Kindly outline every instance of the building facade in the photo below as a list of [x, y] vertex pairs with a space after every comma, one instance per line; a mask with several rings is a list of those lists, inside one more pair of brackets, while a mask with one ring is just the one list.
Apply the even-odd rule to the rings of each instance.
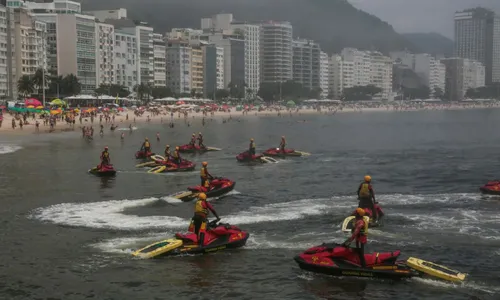
[[333, 54], [330, 59], [329, 76], [329, 96], [335, 100], [341, 100], [343, 93], [343, 63], [342, 56], [337, 54]]
[[449, 58], [441, 60], [441, 61], [446, 67], [445, 89], [448, 96], [448, 101], [452, 101], [463, 100], [468, 89], [481, 87], [485, 85], [486, 69], [480, 62], [462, 58]]
[[192, 93], [199, 94], [203, 94], [204, 90], [204, 73], [203, 54], [203, 50], [201, 46], [191, 46], [191, 73], [192, 89]]
[[135, 34], [128, 31], [124, 31], [119, 29], [115, 29], [115, 44], [114, 48], [115, 58], [115, 80], [116, 84], [124, 86], [131, 92], [133, 92], [135, 86], [140, 83], [139, 80], [139, 75], [137, 43], [137, 39]]
[[6, 7], [0, 6], [0, 97], [11, 99], [17, 98], [16, 66], [14, 62], [15, 54], [15, 32], [14, 17], [11, 9]]
[[319, 79], [320, 83], [319, 87], [321, 90], [321, 98], [324, 99], [328, 96], [329, 92], [330, 72], [330, 62], [329, 57], [325, 52], [321, 52], [320, 55], [320, 75]]
[[191, 53], [192, 49], [188, 41], [182, 40], [168, 40], [166, 47], [166, 54], [167, 75], [166, 77], [167, 85], [172, 91], [178, 95], [183, 94], [189, 94], [192, 88], [191, 73], [192, 68], [191, 65]]
[[204, 75], [204, 86], [203, 93], [205, 98], [210, 98], [215, 99], [215, 92], [219, 89], [224, 89], [224, 50], [222, 47], [218, 47], [214, 44], [211, 44], [203, 46], [203, 59], [204, 69], [203, 67]]
[[370, 84], [371, 68], [371, 59], [370, 54], [364, 51], [360, 51], [356, 49], [350, 48], [346, 48], [342, 50], [341, 54], [343, 62], [342, 75], [343, 79], [342, 81], [343, 85], [342, 89], [350, 88], [356, 86], [365, 86]]
[[379, 52], [370, 52], [370, 84], [382, 89], [381, 93], [380, 98], [385, 99], [389, 99], [392, 95], [392, 81], [393, 63], [391, 58], [383, 55]]
[[116, 84], [115, 69], [115, 30], [113, 25], [104, 23], [96, 23], [95, 30], [96, 28], [96, 75], [97, 81], [96, 86], [98, 87], [102, 84], [107, 85]]
[[260, 25], [233, 22], [230, 26], [233, 33], [237, 36], [242, 36], [244, 41], [245, 53], [245, 83], [248, 89], [250, 89], [255, 94], [259, 91], [261, 79], [260, 71], [261, 73], [260, 56], [260, 34], [261, 30]]
[[137, 41], [140, 72], [140, 77], [139, 79], [140, 83], [154, 85], [154, 55], [153, 32], [153, 28], [148, 26], [144, 25], [136, 26], [135, 29]]
[[313, 41], [301, 39], [303, 40], [294, 40], [292, 45], [293, 53], [293, 64], [292, 68], [293, 72], [293, 81], [302, 84], [303, 87], [312, 90], [320, 87], [320, 62], [321, 50], [319, 45]]
[[106, 22], [106, 20], [111, 19], [127, 19], [127, 10], [123, 8], [118, 8], [120, 9], [108, 10], [90, 11], [86, 11], [83, 13], [95, 16], [96, 19], [100, 22]]
[[164, 40], [162, 35], [157, 33], [153, 33], [154, 59], [154, 87], [166, 87], [166, 44]]
[[478, 7], [480, 8], [469, 9], [455, 13], [455, 55], [461, 58], [465, 58], [477, 61], [483, 64], [486, 68], [486, 83], [496, 82], [500, 82], [500, 17], [490, 10]]
[[261, 24], [261, 82], [270, 83], [284, 82], [293, 79], [293, 51], [292, 44], [293, 30], [292, 25], [288, 22], [280, 22], [270, 21]]

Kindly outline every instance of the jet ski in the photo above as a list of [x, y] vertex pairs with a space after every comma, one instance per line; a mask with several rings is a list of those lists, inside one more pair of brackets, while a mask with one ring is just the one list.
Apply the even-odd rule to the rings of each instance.
[[491, 181], [479, 188], [481, 192], [481, 193], [489, 195], [500, 195], [500, 181], [496, 180], [495, 181]]
[[114, 176], [116, 175], [116, 171], [113, 167], [112, 165], [108, 165], [100, 166], [101, 165], [98, 166], [93, 168], [88, 171], [91, 174], [101, 177], [109, 177]]
[[200, 186], [188, 187], [188, 191], [178, 193], [170, 196], [171, 197], [176, 198], [182, 201], [186, 202], [194, 200], [200, 193], [205, 193], [207, 196], [207, 198], [213, 198], [222, 196], [228, 193], [234, 189], [236, 183], [230, 179], [218, 177], [213, 179], [210, 183], [210, 185], [208, 189], [204, 187]]
[[[366, 214], [365, 218], [364, 216], [365, 221], [369, 224], [369, 228], [373, 228], [381, 226], [382, 222], [382, 218], [384, 214], [380, 206], [381, 205], [375, 204], [375, 208], [377, 211], [378, 216], [378, 220], [375, 222], [373, 219], [373, 214], [371, 209], [370, 208], [366, 208], [364, 209]], [[342, 224], [342, 231], [348, 233], [350, 233], [353, 227], [354, 227], [355, 219], [355, 213], [354, 211], [351, 215], [345, 218]]]
[[248, 150], [244, 152], [240, 153], [236, 158], [238, 162], [247, 163], [277, 163], [277, 162], [274, 158], [263, 156], [265, 155], [250, 155]]
[[227, 249], [244, 247], [249, 236], [248, 232], [244, 231], [233, 225], [218, 223], [218, 219], [208, 223], [208, 227], [204, 239], [204, 246], [200, 247], [198, 243], [198, 239], [196, 233], [181, 234], [179, 233], [175, 234], [175, 238], [160, 241], [147, 246], [132, 253], [132, 255], [141, 258], [157, 258], [165, 256], [188, 254], [202, 254], [214, 252]]
[[297, 156], [295, 157], [302, 156], [308, 156], [311, 154], [306, 152], [297, 151], [293, 149], [285, 149], [284, 152], [280, 151], [280, 148], [271, 148], [262, 153], [266, 156], [281, 156], [279, 157], [288, 156]]
[[411, 257], [405, 261], [403, 260], [399, 261], [400, 251], [385, 252], [365, 254], [366, 267], [361, 267], [358, 253], [355, 249], [332, 243], [333, 244], [323, 244], [309, 249], [294, 258], [301, 269], [308, 271], [336, 276], [347, 276], [376, 278], [397, 279], [401, 279], [415, 277], [422, 277], [428, 275], [432, 277], [442, 279], [447, 281], [460, 282], [464, 280], [466, 275], [462, 273], [434, 263]]
[[219, 151], [223, 149], [212, 147], [200, 147], [197, 145], [193, 145], [187, 144], [185, 145], [179, 146], [179, 152], [184, 153], [203, 153], [213, 151]]
[[192, 171], [196, 168], [196, 164], [190, 161], [186, 160], [182, 160], [179, 166], [175, 163], [170, 161], [164, 160], [156, 160], [153, 162], [157, 165], [156, 166], [149, 170], [148, 173], [154, 173], [175, 172], [183, 172]]
[[137, 151], [135, 155], [136, 159], [144, 159], [148, 158], [156, 153], [149, 152], [151, 151], [145, 152], [144, 150], [140, 150], [138, 151]]

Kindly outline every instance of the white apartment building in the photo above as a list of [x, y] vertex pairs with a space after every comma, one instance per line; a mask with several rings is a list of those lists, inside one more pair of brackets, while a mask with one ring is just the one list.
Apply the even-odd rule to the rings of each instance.
[[83, 13], [88, 14], [95, 16], [98, 21], [101, 22], [106, 22], [106, 20], [111, 19], [127, 19], [127, 9], [123, 8], [119, 8], [119, 9], [108, 10], [90, 11], [86, 11]]
[[255, 95], [260, 89], [261, 76], [260, 55], [260, 34], [261, 30], [260, 25], [232, 22], [230, 26], [231, 31], [237, 36], [242, 35], [243, 37], [245, 49], [245, 81], [247, 88], [252, 90]]
[[226, 34], [232, 34], [233, 29], [231, 25], [234, 21], [233, 16], [232, 14], [218, 14], [208, 18], [202, 18], [201, 21], [201, 29], [206, 32], [212, 30], [217, 31], [221, 31], [221, 33]]
[[394, 61], [398, 61], [402, 64], [413, 70], [423, 81], [430, 89], [433, 93], [436, 88], [440, 88], [444, 93], [445, 87], [445, 81], [446, 67], [439, 60], [435, 59], [432, 55], [424, 53], [419, 54], [415, 54], [405, 51], [399, 52], [391, 52], [391, 57]]
[[245, 80], [245, 51], [244, 40], [235, 38], [231, 35], [225, 35], [219, 31], [218, 33], [208, 34], [208, 43], [213, 44], [223, 49], [224, 53], [224, 85], [226, 89], [230, 83], [237, 85], [244, 84]]
[[203, 51], [203, 58], [204, 84], [203, 93], [206, 98], [214, 98], [215, 92], [219, 89], [225, 89], [224, 80], [224, 49], [214, 44], [209, 44], [202, 47]]
[[17, 98], [17, 88], [15, 63], [13, 63], [15, 55], [13, 46], [15, 41], [14, 36], [14, 18], [10, 9], [2, 6], [0, 6], [0, 96], [12, 99]]
[[115, 29], [115, 44], [114, 48], [115, 58], [114, 57], [115, 65], [115, 80], [116, 84], [124, 86], [131, 92], [132, 92], [135, 86], [140, 83], [139, 80], [139, 63], [137, 45], [137, 39], [135, 33], [132, 33], [118, 29]]
[[450, 98], [448, 100], [452, 101], [463, 100], [468, 89], [481, 87], [485, 85], [486, 81], [486, 69], [482, 63], [472, 60], [460, 58], [447, 58], [440, 61], [446, 66], [446, 92]]
[[343, 90], [343, 61], [340, 55], [335, 54], [330, 58], [329, 79], [329, 93], [334, 100], [338, 100], [342, 98]]
[[320, 63], [319, 82], [320, 82], [319, 86], [321, 89], [321, 98], [323, 99], [327, 97], [329, 92], [330, 72], [330, 63], [328, 55], [325, 52], [321, 51], [320, 56]]
[[342, 50], [341, 54], [343, 62], [342, 77], [343, 89], [350, 88], [356, 86], [365, 86], [370, 84], [371, 72], [371, 57], [369, 53], [364, 51], [360, 51], [356, 49], [350, 48], [346, 48]]
[[15, 10], [13, 14], [14, 18], [14, 35], [15, 43], [14, 47], [15, 67], [15, 82], [17, 83], [23, 75], [34, 75], [38, 69], [47, 69], [46, 49], [47, 47], [47, 30], [45, 22], [38, 21], [30, 14], [28, 10], [24, 8], [20, 8]]
[[380, 52], [370, 52], [370, 84], [378, 87], [382, 89], [381, 93], [380, 98], [385, 99], [389, 99], [392, 95], [392, 85], [393, 63], [390, 57], [383, 56]]
[[116, 83], [115, 70], [115, 30], [113, 25], [104, 23], [96, 23], [96, 68], [97, 88], [102, 84], [109, 85]]
[[154, 55], [154, 87], [166, 87], [166, 44], [164, 40], [162, 35], [157, 33], [153, 33]]
[[6, 0], [7, 7], [12, 8], [26, 8], [35, 13], [45, 13], [68, 14], [81, 13], [81, 5], [79, 2], [66, 0], [53, 0], [50, 2], [35, 1], [17, 0]]
[[148, 26], [144, 25], [134, 27], [136, 33], [138, 50], [139, 55], [140, 79], [139, 77], [140, 83], [154, 84], [154, 55], [153, 32], [153, 28]]
[[203, 31], [198, 29], [184, 28], [174, 28], [170, 30], [172, 31], [166, 33], [165, 35], [165, 39], [168, 40], [183, 40], [187, 41], [190, 45], [199, 45], [203, 34]]
[[292, 58], [293, 66], [292, 68], [293, 72], [293, 81], [299, 83], [305, 88], [312, 90], [320, 87], [320, 56], [321, 52], [319, 44], [316, 43], [310, 40], [301, 39], [299, 40], [294, 40], [292, 43], [293, 54]]
[[284, 82], [293, 79], [293, 53], [292, 46], [293, 26], [288, 22], [283, 22], [269, 21], [261, 24], [261, 82]]
[[177, 94], [189, 94], [192, 88], [191, 75], [191, 68], [192, 70], [191, 61], [192, 61], [191, 54], [192, 49], [188, 41], [182, 40], [168, 40], [166, 46], [166, 56], [167, 74], [166, 79], [167, 85], [171, 90], [173, 92]]

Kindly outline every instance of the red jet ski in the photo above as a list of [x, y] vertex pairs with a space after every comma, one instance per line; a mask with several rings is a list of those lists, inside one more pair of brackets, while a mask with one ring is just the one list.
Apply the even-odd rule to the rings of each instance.
[[144, 159], [148, 158], [156, 153], [149, 152], [151, 151], [145, 152], [144, 150], [140, 150], [138, 151], [137, 151], [135, 155], [136, 159]]
[[481, 192], [481, 193], [489, 195], [500, 195], [500, 181], [491, 181], [479, 188]]
[[249, 236], [248, 232], [244, 231], [233, 225], [219, 223], [217, 225], [218, 220], [214, 220], [209, 223], [204, 239], [204, 243], [202, 247], [199, 246], [197, 237], [195, 233], [181, 234], [179, 233], [175, 234], [175, 238], [157, 242], [134, 252], [132, 255], [143, 258], [154, 258], [171, 255], [209, 253], [227, 249], [243, 247], [246, 243]]
[[416, 277], [421, 277], [425, 275], [429, 275], [435, 278], [458, 282], [463, 281], [467, 275], [462, 273], [434, 263], [411, 257], [405, 261], [398, 261], [400, 251], [386, 252], [365, 254], [366, 267], [361, 267], [358, 253], [354, 249], [335, 244], [322, 244], [322, 245], [311, 248], [294, 258], [301, 269], [313, 272], [337, 276], [346, 276], [397, 279]]
[[155, 160], [156, 167], [153, 168], [148, 171], [148, 173], [153, 173], [174, 172], [183, 172], [192, 171], [196, 168], [196, 164], [190, 161], [186, 160], [182, 160], [180, 164], [181, 165], [178, 165], [171, 161], [163, 160]]
[[279, 157], [288, 156], [306, 156], [311, 154], [305, 152], [297, 151], [293, 149], [284, 149], [284, 151], [282, 151], [278, 148], [271, 148], [262, 153], [266, 156], [281, 156]]
[[199, 193], [205, 193], [208, 198], [220, 197], [228, 193], [234, 189], [236, 183], [230, 179], [224, 178], [215, 178], [210, 182], [210, 186], [208, 189], [204, 187], [200, 186], [188, 187], [188, 191], [175, 194], [171, 196], [178, 199], [182, 201], [191, 201], [195, 199]]
[[185, 145], [179, 146], [179, 152], [184, 153], [202, 153], [210, 151], [219, 151], [222, 149], [211, 147], [200, 147], [197, 145], [192, 145], [189, 144]]
[[96, 167], [89, 170], [88, 172], [94, 175], [101, 177], [114, 176], [116, 175], [116, 171], [111, 164], [107, 164], [109, 165], [99, 165]]
[[263, 156], [265, 155], [250, 155], [248, 150], [244, 152], [240, 153], [236, 158], [238, 162], [247, 163], [275, 163], [277, 162], [274, 158], [268, 157]]

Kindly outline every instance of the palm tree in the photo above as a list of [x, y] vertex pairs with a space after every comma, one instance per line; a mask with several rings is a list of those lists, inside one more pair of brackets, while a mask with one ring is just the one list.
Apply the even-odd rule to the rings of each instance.
[[65, 95], [76, 95], [80, 93], [81, 89], [81, 85], [79, 82], [78, 78], [73, 74], [69, 74], [63, 78], [63, 90]]
[[[37, 69], [32, 79], [34, 87], [37, 89], [39, 95], [43, 94], [43, 93], [42, 89], [46, 89], [48, 86], [50, 82], [49, 76], [48, 75], [43, 69], [39, 68], [40, 69]], [[45, 82], [45, 87], [43, 86], [44, 84]]]
[[23, 75], [18, 81], [17, 86], [19, 93], [20, 93], [25, 97], [27, 97], [34, 93], [34, 87], [33, 82], [31, 79], [29, 75]]
[[149, 97], [150, 90], [150, 86], [148, 84], [144, 83], [140, 83], [134, 87], [134, 91], [135, 91], [139, 100], [144, 100], [144, 97], [147, 95]]

